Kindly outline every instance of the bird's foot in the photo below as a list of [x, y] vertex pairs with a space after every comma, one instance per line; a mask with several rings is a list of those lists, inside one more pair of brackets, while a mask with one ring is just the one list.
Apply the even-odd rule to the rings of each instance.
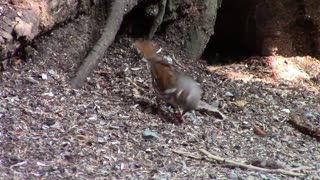
[[177, 113], [176, 116], [180, 123], [182, 123], [189, 124], [189, 123], [184, 117], [181, 113]]

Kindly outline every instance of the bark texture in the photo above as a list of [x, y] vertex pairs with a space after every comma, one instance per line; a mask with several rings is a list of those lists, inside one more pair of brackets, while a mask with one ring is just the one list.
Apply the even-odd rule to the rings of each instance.
[[202, 0], [197, 2], [198, 3], [195, 7], [198, 11], [196, 15], [191, 18], [193, 18], [192, 23], [187, 30], [187, 35], [184, 40], [185, 40], [185, 51], [187, 56], [192, 59], [199, 58], [202, 54], [205, 49], [208, 42], [209, 42], [210, 38], [214, 33], [214, 27], [217, 14], [217, 11], [220, 5], [220, 0]]
[[112, 1], [110, 7], [110, 12], [105, 26], [102, 34], [98, 41], [94, 46], [88, 55], [84, 60], [78, 70], [75, 77], [72, 80], [72, 86], [75, 88], [81, 88], [86, 79], [98, 63], [101, 58], [102, 60], [102, 57], [107, 49], [112, 43], [121, 25], [124, 14], [125, 6], [125, 2], [123, 1]]
[[12, 55], [16, 52], [18, 48], [26, 42], [32, 41], [36, 36], [49, 30], [55, 25], [62, 22], [74, 17], [78, 13], [79, 4], [78, 0], [70, 0], [66, 1], [54, 0], [33, 0], [23, 1], [16, 0], [8, 1], [10, 0], [5, 0], [0, 3], [1, 8], [0, 23], [0, 61], [6, 59]]

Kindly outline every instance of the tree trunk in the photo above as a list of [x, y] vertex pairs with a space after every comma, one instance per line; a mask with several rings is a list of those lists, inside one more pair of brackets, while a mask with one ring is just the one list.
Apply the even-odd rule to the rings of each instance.
[[[222, 0], [187, 0], [183, 1], [171, 0], [125, 0], [121, 9], [122, 13], [112, 13], [115, 1], [111, 0], [106, 1], [96, 0], [70, 0], [66, 1], [54, 0], [1, 0], [0, 5], [0, 61], [6, 60], [28, 44], [36, 37], [48, 31], [56, 25], [74, 18], [78, 15], [88, 15], [92, 20], [89, 24], [78, 28], [85, 28], [90, 29], [92, 38], [87, 50], [79, 52], [81, 59], [88, 57], [76, 73], [79, 79], [73, 79], [73, 87], [81, 87], [81, 85], [102, 57], [106, 49], [112, 42], [118, 31], [123, 15], [122, 32], [128, 33], [134, 37], [140, 37], [151, 38], [159, 32], [164, 33], [167, 38], [168, 43], [173, 43], [182, 48], [186, 56], [192, 59], [199, 58], [205, 51], [213, 51], [213, 47], [221, 44], [232, 47], [230, 52], [236, 50], [240, 52], [247, 48], [260, 55], [282, 55], [286, 56], [303, 55], [311, 55], [320, 56], [320, 15], [317, 0], [308, 0], [304, 1], [298, 0], [272, 0], [268, 1], [250, 0], [244, 0], [242, 7], [235, 8], [235, 3], [231, 0], [223, 0], [222, 5], [232, 7], [222, 7], [226, 11], [218, 11], [221, 5]], [[240, 19], [235, 19], [234, 10], [242, 14]], [[226, 33], [232, 33], [238, 28], [236, 42], [234, 36]], [[221, 25], [216, 26], [215, 21], [220, 18]], [[90, 47], [94, 47], [93, 52], [89, 53]], [[226, 47], [221, 47], [227, 55]], [[103, 28], [103, 37], [99, 37]], [[219, 34], [215, 33], [216, 29], [220, 30]], [[99, 42], [95, 46], [92, 42]], [[214, 50], [213, 54], [220, 54]], [[245, 7], [248, 3], [250, 8]], [[110, 20], [109, 16], [116, 21]], [[108, 22], [118, 22], [112, 24]], [[107, 35], [110, 29], [111, 33]]]
[[79, 2], [76, 0], [63, 1], [55, 0], [49, 1], [27, 0], [21, 1], [23, 0], [3, 0], [0, 3], [1, 8], [0, 15], [1, 16], [0, 21], [0, 61], [8, 58], [16, 52], [20, 47], [22, 45], [33, 40], [36, 36], [49, 30], [55, 25], [65, 21], [69, 19], [74, 18], [78, 11], [79, 7]]

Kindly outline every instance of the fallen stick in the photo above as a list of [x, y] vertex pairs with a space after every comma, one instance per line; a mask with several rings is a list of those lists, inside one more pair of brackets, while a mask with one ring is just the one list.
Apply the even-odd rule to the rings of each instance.
[[145, 91], [143, 90], [145, 90], [144, 87], [142, 87], [140, 86], [131, 79], [127, 77], [126, 78], [127, 80], [138, 89]]
[[226, 116], [222, 113], [216, 108], [201, 100], [199, 103], [198, 108], [197, 106], [197, 110], [205, 110], [211, 112], [215, 113], [214, 114], [214, 116], [217, 116], [218, 115], [220, 119], [226, 119]]
[[188, 152], [178, 150], [172, 149], [172, 153], [173, 152], [177, 154], [185, 156], [191, 158], [199, 160], [204, 159], [200, 156], [196, 156]]
[[173, 53], [172, 55], [172, 60], [180, 67], [184, 69], [186, 68], [182, 65], [182, 64], [177, 61]]
[[200, 152], [204, 154], [210, 159], [216, 160], [216, 161], [224, 163], [230, 166], [237, 167], [247, 168], [248, 169], [260, 171], [270, 173], [280, 173], [285, 175], [302, 177], [306, 175], [302, 173], [297, 173], [292, 171], [288, 171], [283, 169], [270, 169], [258, 167], [250, 165], [245, 164], [231, 160], [226, 159], [219, 156], [214, 155], [207, 151], [203, 149], [199, 149]]
[[[260, 171], [270, 173], [280, 173], [286, 175], [293, 176], [302, 177], [306, 176], [304, 175], [306, 174], [293, 172], [294, 171], [305, 169], [313, 169], [313, 167], [304, 168], [304, 167], [300, 169], [296, 168], [294, 168], [291, 170], [290, 171], [282, 169], [271, 169], [263, 168], [255, 166], [245, 164], [231, 160], [226, 159], [222, 157], [214, 155], [207, 151], [203, 149], [199, 149], [200, 152], [207, 156], [208, 159], [205, 159], [210, 162], [211, 162], [215, 161], [226, 164], [229, 166], [236, 167], [246, 168], [252, 170]], [[191, 154], [193, 153], [178, 150], [172, 149], [171, 151], [177, 154], [185, 156], [190, 158], [199, 160], [204, 159], [202, 156], [198, 156]]]

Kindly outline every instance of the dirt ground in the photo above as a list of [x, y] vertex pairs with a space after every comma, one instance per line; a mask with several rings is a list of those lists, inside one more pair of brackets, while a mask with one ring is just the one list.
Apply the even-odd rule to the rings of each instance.
[[[137, 55], [132, 46], [133, 39], [125, 35], [119, 35], [84, 87], [78, 91], [70, 88], [70, 79], [75, 71], [77, 64], [73, 57], [82, 49], [87, 36], [85, 32], [78, 28], [78, 22], [72, 22], [57, 28], [50, 33], [37, 39], [29, 49], [30, 55], [27, 62], [16, 60], [15, 65], [6, 69], [0, 76], [0, 153], [0, 175], [1, 179], [125, 179], [280, 179], [294, 179], [294, 177], [277, 173], [268, 173], [235, 167], [228, 167], [224, 163], [210, 162], [198, 149], [203, 149], [222, 157], [244, 163], [257, 165], [261, 167], [290, 169], [301, 168], [298, 172], [306, 174], [307, 179], [320, 178], [320, 146], [316, 139], [301, 133], [288, 123], [292, 113], [298, 112], [318, 128], [320, 119], [320, 106], [319, 85], [315, 82], [288, 79], [274, 75], [272, 69], [266, 67], [263, 58], [253, 57], [238, 63], [212, 66], [208, 67], [203, 60], [192, 61], [184, 58], [176, 44], [166, 43], [168, 37], [156, 36], [155, 40], [163, 49], [162, 53], [170, 56], [174, 55], [188, 73], [198, 81], [204, 91], [202, 100], [218, 107], [228, 118], [224, 120], [218, 119], [206, 112], [195, 112], [187, 115], [189, 124], [180, 124], [175, 121], [172, 109], [162, 102], [158, 105], [151, 86], [150, 75], [145, 64]], [[147, 139], [143, 134], [146, 130], [156, 133], [157, 137]], [[258, 127], [267, 134], [264, 138], [256, 134], [253, 127]], [[299, 57], [279, 59], [279, 61], [287, 63], [300, 60]], [[188, 152], [198, 159], [175, 153], [174, 150]], [[319, 63], [315, 63], [313, 70], [319, 69]]]

